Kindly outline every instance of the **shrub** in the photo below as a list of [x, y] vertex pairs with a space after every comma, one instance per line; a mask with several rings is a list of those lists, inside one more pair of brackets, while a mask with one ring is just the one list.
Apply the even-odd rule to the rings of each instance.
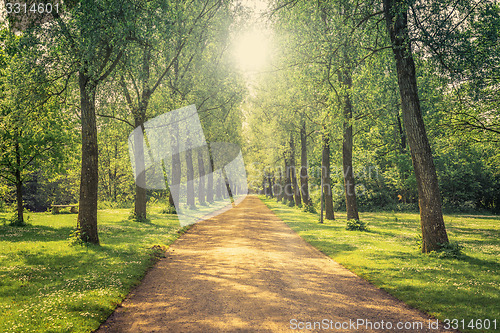
[[[453, 258], [458, 259], [464, 256], [463, 250], [463, 246], [462, 246], [456, 242], [451, 242], [449, 243], [443, 243], [445, 244], [438, 243], [440, 249], [436, 251], [431, 251], [428, 255], [438, 258], [446, 259]], [[420, 251], [422, 250], [422, 234], [417, 234], [415, 238], [415, 242], [417, 246]]]
[[462, 246], [456, 242], [449, 242], [451, 243], [446, 243], [442, 244], [438, 243], [440, 247], [440, 249], [436, 251], [432, 251], [429, 255], [434, 256], [438, 258], [448, 259], [451, 258], [458, 259], [463, 257], [464, 255], [463, 250], [463, 246]]
[[149, 223], [150, 221], [150, 219], [146, 217], [147, 218], [141, 218], [137, 217], [137, 216], [134, 209], [133, 208], [128, 217], [129, 220], [132, 220], [136, 222], [140, 222]]
[[305, 204], [302, 209], [305, 212], [316, 214], [317, 212], [314, 206], [315, 205], [310, 204], [310, 205]]
[[175, 214], [177, 213], [176, 210], [175, 206], [170, 206], [170, 205], [165, 208], [164, 208], [159, 212], [162, 214]]
[[366, 231], [368, 230], [367, 225], [368, 224], [364, 222], [356, 219], [349, 219], [351, 220], [347, 220], [347, 223], [346, 230], [351, 230], [351, 231], [355, 230], [360, 231]]

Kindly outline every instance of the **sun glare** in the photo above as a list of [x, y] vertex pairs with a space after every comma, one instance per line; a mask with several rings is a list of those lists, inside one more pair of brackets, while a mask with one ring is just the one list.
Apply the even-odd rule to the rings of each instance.
[[235, 38], [235, 47], [234, 52], [238, 65], [244, 72], [249, 73], [262, 71], [269, 61], [269, 36], [262, 30], [254, 29], [245, 32]]

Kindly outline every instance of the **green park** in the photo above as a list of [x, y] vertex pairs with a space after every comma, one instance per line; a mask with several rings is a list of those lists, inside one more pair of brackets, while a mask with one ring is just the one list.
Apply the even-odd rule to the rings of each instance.
[[414, 1], [400, 0], [147, 0], [7, 1], [0, 3], [0, 332], [345, 332], [500, 332], [500, 6], [497, 1], [447, 0]]

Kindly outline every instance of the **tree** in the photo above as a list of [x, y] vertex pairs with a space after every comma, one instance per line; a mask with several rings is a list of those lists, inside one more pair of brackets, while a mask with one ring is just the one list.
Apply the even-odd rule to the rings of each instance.
[[294, 201], [296, 206], [300, 206], [302, 202], [301, 197], [301, 192], [297, 182], [296, 171], [295, 148], [293, 132], [290, 132], [289, 149], [290, 175], [293, 191], [294, 197]]
[[411, 44], [408, 31], [407, 5], [405, 1], [391, 0], [384, 0], [384, 13], [388, 32], [390, 36], [393, 51], [396, 64], [401, 101], [404, 126], [406, 130], [408, 142], [410, 147], [413, 165], [417, 181], [422, 233], [422, 253], [440, 249], [441, 245], [449, 242], [442, 214], [441, 199], [436, 171], [420, 107], [415, 69], [415, 65], [412, 54]]
[[326, 219], [332, 220], [336, 219], [334, 217], [333, 203], [331, 182], [330, 173], [330, 140], [329, 133], [323, 133], [322, 138], [322, 148], [321, 169], [322, 199], [322, 206], [324, 205]]
[[38, 55], [30, 40], [19, 37], [8, 31], [0, 31], [0, 42], [7, 55], [3, 60], [5, 66], [0, 72], [0, 176], [16, 187], [17, 215], [15, 224], [20, 225], [24, 224], [23, 190], [25, 181], [31, 178], [34, 172], [46, 162], [44, 167], [54, 169], [64, 161], [63, 146], [68, 140], [66, 119], [62, 114], [60, 105], [50, 98], [46, 69], [36, 63]]
[[[170, 96], [163, 95], [163, 104], [167, 104], [173, 110], [186, 100], [187, 91], [183, 91], [183, 80], [192, 68], [194, 63], [199, 60], [207, 42], [207, 32], [212, 21], [223, 5], [220, 1], [212, 0], [201, 0], [192, 2], [166, 1], [153, 1], [148, 9], [141, 14], [138, 18], [141, 27], [134, 36], [133, 48], [126, 52], [122, 65], [122, 70], [117, 77], [122, 88], [129, 111], [133, 118], [133, 127], [143, 127], [144, 123], [153, 115], [155, 110], [149, 110], [151, 104], [155, 94], [166, 85]], [[142, 220], [147, 218], [146, 203], [146, 189], [140, 184], [145, 183], [146, 174], [137, 174], [135, 205], [134, 211], [137, 219]], [[143, 159], [135, 158], [136, 170], [143, 170]], [[138, 135], [134, 147], [142, 147], [142, 136]], [[173, 171], [172, 183], [178, 183], [177, 172]], [[172, 166], [178, 166], [177, 156], [173, 156]], [[140, 156], [145, 152], [137, 151]]]
[[306, 121], [302, 115], [300, 131], [301, 151], [301, 157], [300, 180], [300, 184], [301, 182], [300, 188], [302, 199], [305, 206], [312, 206], [312, 202], [309, 193], [309, 184], [308, 180], [309, 178], [308, 173], [307, 150], [307, 140]]
[[134, 34], [136, 18], [143, 8], [136, 2], [123, 2], [115, 0], [84, 0], [77, 3], [71, 3], [66, 6], [66, 15], [62, 16], [58, 13], [54, 13], [55, 24], [41, 25], [39, 35], [46, 44], [47, 49], [62, 53], [57, 55], [68, 64], [67, 72], [69, 76], [77, 75], [79, 89], [82, 142], [82, 155], [80, 189], [79, 210], [77, 225], [81, 239], [85, 242], [99, 244], [97, 224], [98, 176], [98, 150], [96, 116], [96, 95], [99, 87], [115, 69], [123, 55], [128, 43]]
[[433, 1], [429, 3], [413, 3], [408, 10], [411, 22], [417, 32], [413, 38], [419, 49], [425, 50], [425, 58], [437, 69], [436, 73], [447, 87], [445, 91], [451, 105], [447, 113], [450, 121], [447, 125], [453, 132], [460, 132], [469, 137], [484, 141], [497, 140], [500, 133], [500, 116], [497, 96], [499, 92], [500, 46], [499, 42], [500, 18], [500, 5], [494, 1], [465, 1], [461, 2], [449, 1]]

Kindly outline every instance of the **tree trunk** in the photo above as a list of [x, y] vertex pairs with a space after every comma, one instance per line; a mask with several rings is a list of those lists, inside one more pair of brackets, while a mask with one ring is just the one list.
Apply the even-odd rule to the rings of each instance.
[[347, 220], [354, 219], [359, 220], [356, 195], [355, 190], [355, 182], [352, 163], [353, 139], [353, 128], [351, 123], [352, 119], [352, 106], [349, 94], [352, 87], [352, 79], [350, 73], [346, 72], [343, 73], [342, 82], [347, 88], [344, 98], [344, 116], [343, 131], [344, 129], [343, 138], [343, 167], [344, 185], [346, 204], [346, 210]]
[[269, 197], [272, 198], [274, 197], [273, 192], [273, 185], [272, 181], [271, 176], [270, 174], [267, 175], [268, 189]]
[[19, 170], [16, 170], [16, 191], [17, 211], [17, 217], [16, 224], [19, 225], [23, 225], [24, 223], [24, 218], [23, 209], [24, 211], [23, 202], [22, 187], [22, 183]]
[[[195, 203], [194, 182], [193, 184], [194, 176], [194, 172], [192, 156], [192, 151], [193, 150], [189, 149], [185, 152], [186, 161], [187, 181], [187, 187], [186, 185], [187, 193], [186, 191], [187, 198], [187, 202], [186, 202], [189, 208], [195, 208]], [[188, 141], [187, 145], [189, 148], [191, 146], [189, 142]]]
[[280, 167], [279, 172], [279, 190], [278, 188], [278, 184], [276, 189], [277, 195], [276, 194], [277, 199], [277, 203], [278, 202], [282, 201], [284, 193], [283, 179], [282, 174], [282, 170]]
[[[144, 76], [142, 81], [143, 83], [141, 97], [138, 102], [138, 108], [134, 115], [136, 128], [140, 126], [145, 136], [144, 129], [144, 123], [146, 119], [146, 113], [151, 95], [148, 84], [150, 73], [150, 65], [151, 51], [150, 46], [144, 46], [143, 55], [142, 72]], [[135, 212], [136, 219], [141, 220], [146, 220], [147, 216], [147, 195], [146, 188], [143, 188], [136, 185]], [[141, 184], [146, 184], [146, 173], [144, 173], [144, 182]], [[144, 158], [139, 158], [140, 163], [144, 164]], [[144, 150], [140, 148], [139, 152], [144, 156]], [[144, 169], [143, 164], [141, 169]], [[143, 147], [141, 143], [141, 148]]]
[[410, 147], [413, 165], [417, 182], [422, 234], [422, 252], [426, 253], [431, 251], [440, 249], [440, 244], [448, 243], [448, 238], [442, 214], [441, 200], [436, 171], [429, 142], [426, 133], [419, 101], [415, 69], [408, 32], [406, 1], [384, 0], [384, 12], [388, 31], [390, 36], [397, 69], [398, 81], [400, 92], [404, 127], [406, 131], [408, 143]]
[[292, 202], [294, 202], [293, 195], [292, 185], [291, 180], [291, 169], [287, 155], [286, 151], [285, 154], [285, 177], [284, 196], [287, 201], [287, 203]]
[[400, 113], [399, 115], [399, 110], [397, 107], [396, 110], [397, 130], [398, 136], [397, 138], [399, 142], [399, 150], [401, 153], [405, 151], [406, 149], [406, 137], [402, 127]]
[[172, 193], [169, 187], [169, 192], [168, 196], [169, 206], [171, 207], [175, 207], [175, 204]]
[[325, 210], [325, 218], [330, 220], [334, 220], [333, 200], [332, 195], [330, 176], [330, 153], [329, 138], [328, 134], [323, 134], [322, 164], [322, 179], [323, 191]]
[[217, 180], [216, 187], [215, 197], [216, 201], [222, 200], [223, 199], [222, 188], [220, 176]]
[[[135, 199], [134, 208], [135, 218], [140, 221], [144, 221], [147, 217], [146, 212], [147, 195], [145, 186], [146, 182], [146, 176], [144, 156], [145, 156], [144, 147], [145, 142], [144, 138], [144, 118], [140, 117], [136, 114], [135, 123], [136, 128], [139, 127], [141, 128], [141, 132], [136, 132], [136, 135], [134, 136], [135, 158], [135, 166], [136, 170], [144, 170], [144, 172], [137, 174], [135, 189]], [[142, 133], [143, 135], [139, 135]]]
[[290, 134], [290, 162], [291, 182], [292, 182], [294, 197], [296, 207], [297, 206], [301, 205], [302, 200], [301, 202], [300, 188], [299, 188], [297, 179], [296, 174], [295, 148], [294, 144], [294, 140], [292, 134]]
[[207, 184], [207, 199], [206, 199], [208, 203], [213, 203], [214, 201], [214, 185], [213, 181], [214, 163], [212, 157], [210, 154], [210, 149], [209, 151], [209, 158], [210, 164], [208, 172], [207, 170], [208, 175]]
[[276, 195], [276, 178], [275, 180], [274, 175], [270, 176], [269, 175], [269, 180], [271, 183], [271, 198], [274, 198]]
[[304, 205], [312, 205], [309, 193], [308, 182], [307, 158], [307, 143], [306, 124], [304, 120], [302, 120], [302, 125], [300, 130], [301, 144], [301, 167], [300, 172], [301, 188], [301, 192], [302, 198]]
[[15, 179], [16, 183], [16, 191], [17, 213], [17, 218], [16, 225], [24, 225], [24, 216], [23, 212], [24, 210], [23, 203], [22, 186], [21, 169], [20, 171], [21, 165], [21, 159], [19, 143], [17, 134], [17, 130], [16, 133], [15, 141], [16, 161]]
[[94, 84], [90, 84], [89, 79], [84, 72], [79, 71], [79, 83], [81, 107], [82, 145], [82, 152], [81, 175], [79, 205], [79, 210], [77, 226], [82, 240], [89, 243], [99, 244], [99, 240], [97, 226], [97, 211], [98, 189], [98, 156], [97, 133], [95, 107], [95, 98], [96, 88]]
[[206, 193], [205, 188], [205, 172], [204, 161], [203, 150], [199, 148], [198, 153], [198, 171], [199, 175], [198, 186], [198, 196], [199, 204], [201, 205], [205, 205], [205, 197]]

